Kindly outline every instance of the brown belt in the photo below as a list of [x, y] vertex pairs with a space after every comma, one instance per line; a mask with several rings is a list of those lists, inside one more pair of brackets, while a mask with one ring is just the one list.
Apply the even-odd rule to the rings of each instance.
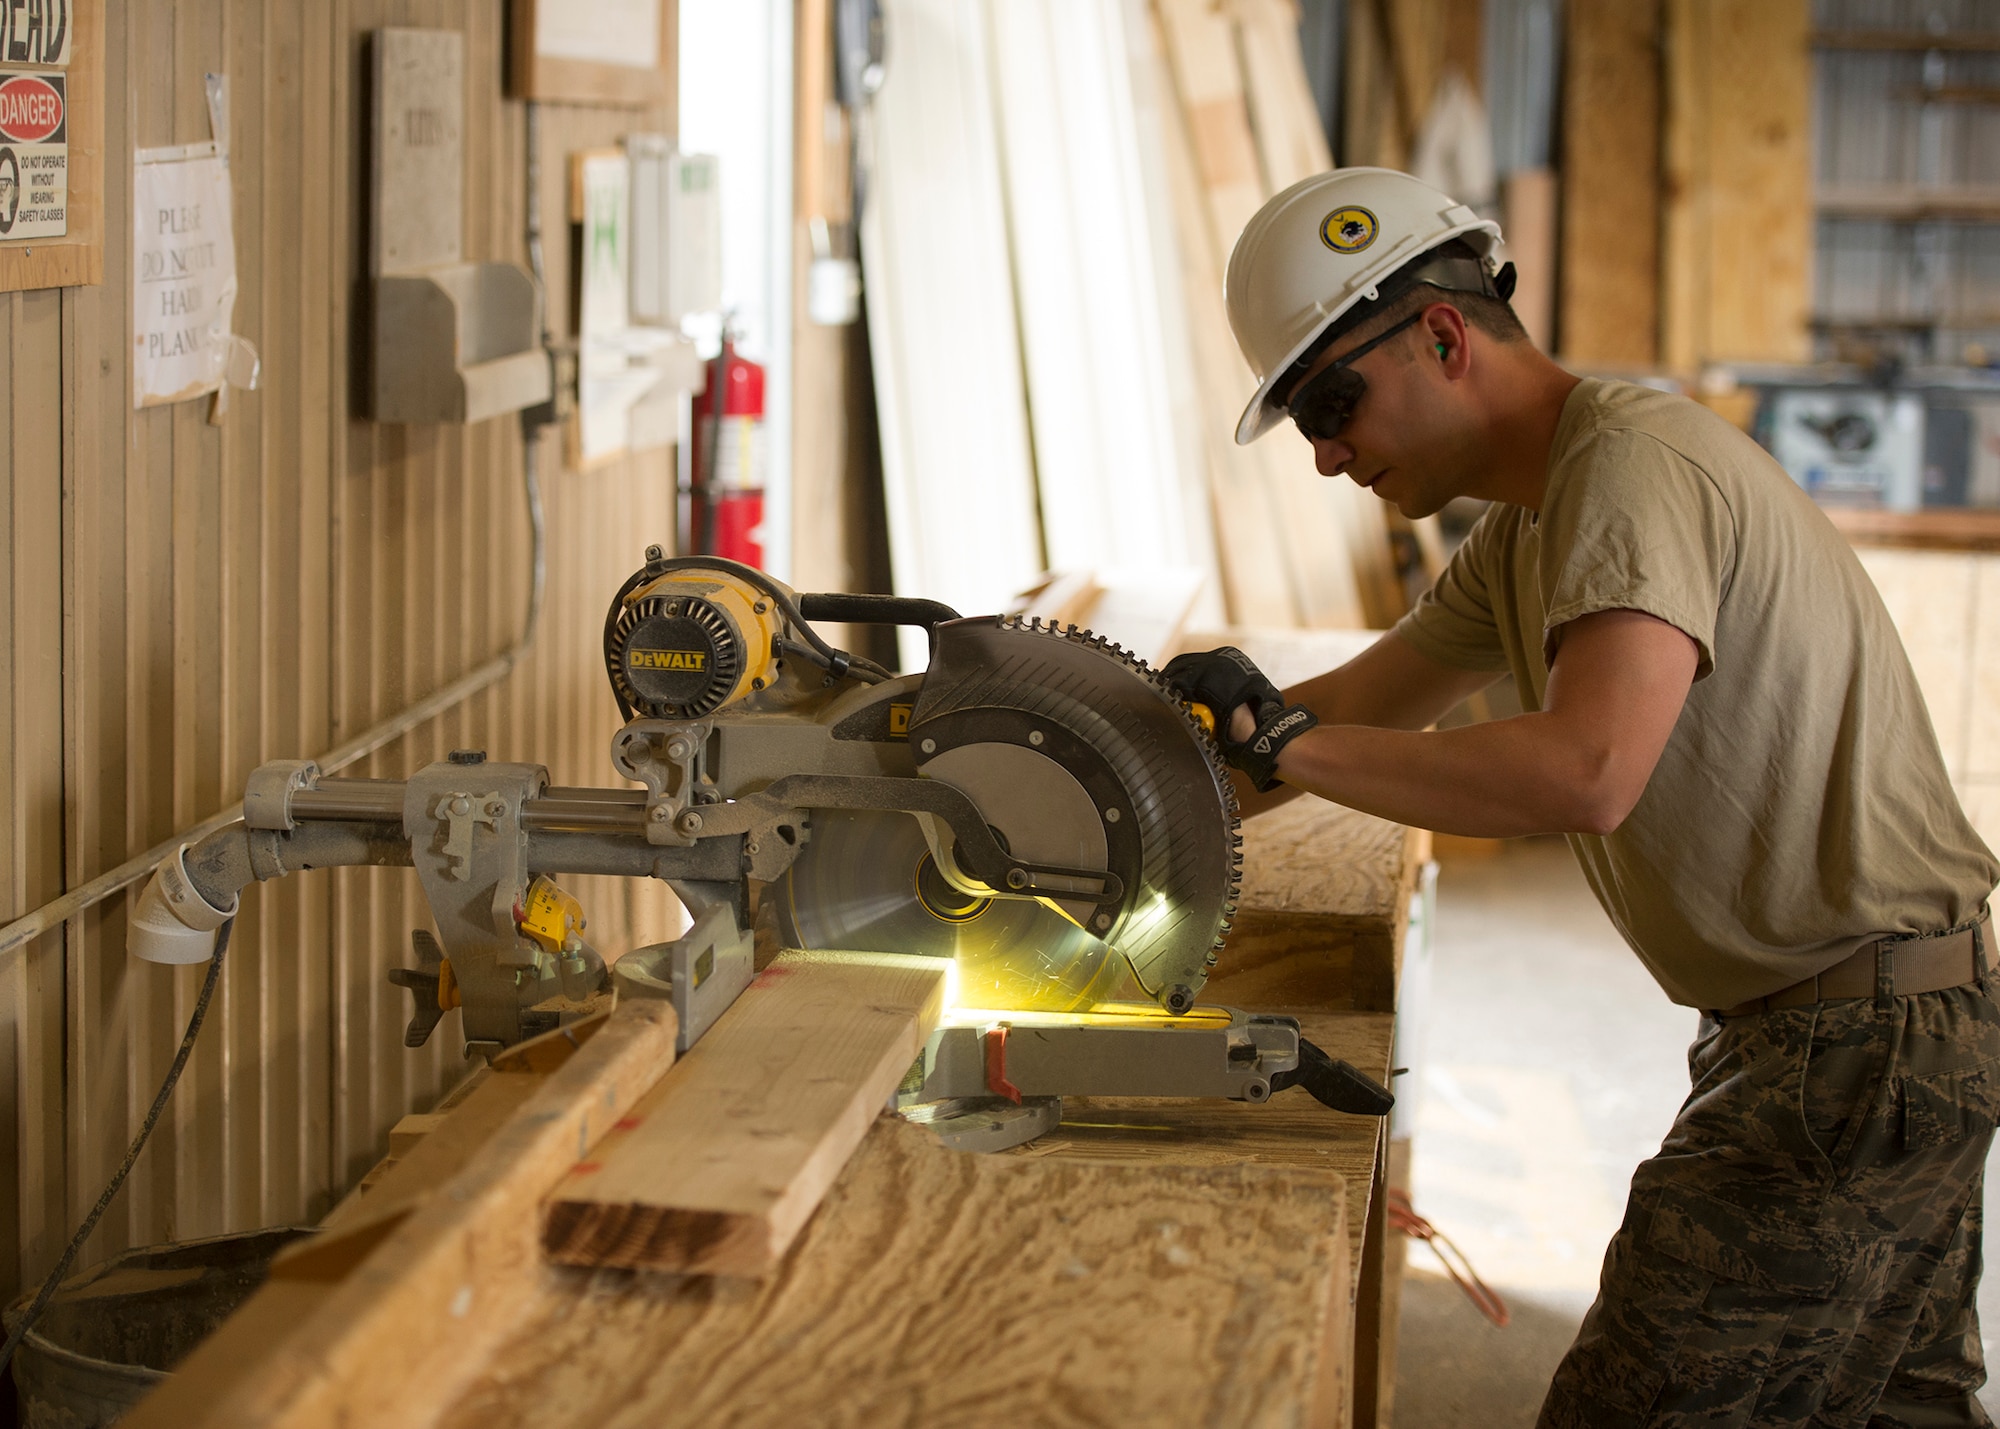
[[1878, 996], [1907, 996], [1959, 987], [1979, 979], [1987, 968], [1994, 966], [1990, 910], [1985, 910], [1970, 924], [1938, 934], [1915, 937], [1881, 937], [1863, 945], [1847, 958], [1821, 973], [1762, 998], [1752, 999], [1714, 1014], [1721, 1018], [1732, 1018], [1825, 1001]]

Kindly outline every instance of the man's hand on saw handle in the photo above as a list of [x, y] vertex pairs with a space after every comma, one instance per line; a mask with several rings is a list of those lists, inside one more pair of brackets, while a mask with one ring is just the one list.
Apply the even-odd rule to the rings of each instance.
[[1217, 740], [1226, 761], [1245, 775], [1254, 789], [1264, 793], [1279, 784], [1276, 770], [1279, 754], [1290, 741], [1318, 724], [1318, 718], [1303, 705], [1285, 705], [1280, 691], [1239, 648], [1227, 646], [1204, 652], [1191, 652], [1173, 658], [1162, 672], [1167, 681], [1195, 705], [1205, 707], [1214, 719]]

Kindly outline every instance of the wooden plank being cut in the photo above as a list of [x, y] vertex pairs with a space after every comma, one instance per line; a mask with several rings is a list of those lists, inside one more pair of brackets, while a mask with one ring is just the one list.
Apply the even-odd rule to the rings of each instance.
[[671, 1065], [676, 1027], [670, 1004], [644, 1001], [517, 1048], [365, 1195], [345, 1204], [316, 1237], [295, 1244], [274, 1264], [271, 1279], [123, 1422], [136, 1426], [310, 1426], [423, 1422], [438, 1410], [512, 1324], [542, 1268], [536, 1246], [536, 1206], [547, 1190]]
[[772, 1272], [934, 1030], [943, 1006], [949, 960], [880, 954], [790, 952], [765, 969], [682, 1062], [551, 1194], [545, 1217], [545, 1245], [551, 1257], [564, 1263], [753, 1276]]
[[1324, 1170], [1269, 1166], [1092, 1165], [1072, 1160], [977, 1156], [945, 1151], [921, 1128], [880, 1120], [776, 1275], [764, 1281], [552, 1271], [534, 1307], [438, 1429], [524, 1429], [566, 1422], [616, 1429], [663, 1426], [1098, 1424], [1287, 1426], [1335, 1423], [1346, 1392], [1342, 1360], [1350, 1323], [1344, 1181]]

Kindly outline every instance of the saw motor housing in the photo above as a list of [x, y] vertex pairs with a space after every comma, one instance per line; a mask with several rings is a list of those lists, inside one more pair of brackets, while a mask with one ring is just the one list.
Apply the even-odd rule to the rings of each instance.
[[604, 654], [612, 688], [624, 718], [697, 719], [735, 704], [770, 685], [786, 626], [775, 599], [731, 574], [710, 569], [663, 569], [651, 561], [618, 592], [607, 617]]

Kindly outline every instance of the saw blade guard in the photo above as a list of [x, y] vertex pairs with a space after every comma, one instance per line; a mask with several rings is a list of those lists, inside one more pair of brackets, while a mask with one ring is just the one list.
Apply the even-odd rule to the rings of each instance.
[[[1145, 993], [1173, 1013], [1191, 1007], [1226, 936], [1236, 907], [1241, 858], [1235, 795], [1219, 753], [1180, 698], [1142, 660], [1086, 630], [1006, 617], [974, 617], [940, 625], [936, 655], [921, 687], [908, 730], [919, 771], [961, 786], [984, 811], [1006, 809], [1007, 821], [995, 825], [1012, 840], [1033, 836], [1039, 846], [1015, 854], [1108, 868], [1122, 885], [1115, 907], [1056, 897], [1046, 900], [1111, 948]], [[1049, 793], [1009, 800], [1005, 790], [1033, 784]], [[986, 770], [983, 787], [966, 787], [967, 771]], [[1030, 772], [1037, 763], [1055, 766], [1038, 782]]]

